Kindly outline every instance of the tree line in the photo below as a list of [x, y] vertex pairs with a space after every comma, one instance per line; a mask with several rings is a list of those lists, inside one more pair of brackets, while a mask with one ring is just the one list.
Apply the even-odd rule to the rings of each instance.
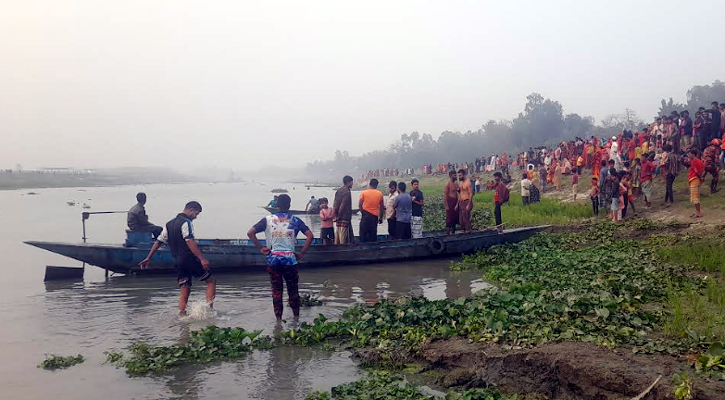
[[[352, 156], [346, 151], [337, 150], [332, 160], [309, 162], [306, 167], [306, 174], [315, 177], [324, 177], [343, 171], [360, 174], [372, 169], [418, 167], [423, 164], [471, 161], [478, 157], [506, 151], [511, 154], [538, 146], [552, 146], [561, 142], [589, 136], [608, 137], [625, 130], [641, 129], [646, 124], [633, 110], [625, 108], [622, 113], [607, 115], [597, 125], [594, 118], [573, 113], [565, 114], [561, 103], [533, 92], [527, 98], [523, 111], [511, 120], [489, 120], [477, 130], [464, 132], [443, 131], [436, 140], [431, 134], [417, 132], [405, 133], [386, 150], [377, 150], [358, 156]], [[668, 102], [662, 98], [658, 116], [667, 116], [673, 111], [689, 110], [692, 114], [701, 106], [708, 107], [711, 101], [725, 101], [725, 83], [717, 79], [712, 85], [697, 85], [686, 92], [687, 104], [675, 103], [671, 97]]]

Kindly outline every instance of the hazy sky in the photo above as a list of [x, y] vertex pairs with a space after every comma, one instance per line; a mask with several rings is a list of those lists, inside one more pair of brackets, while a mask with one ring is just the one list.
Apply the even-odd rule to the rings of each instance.
[[725, 5], [716, 1], [697, 10], [680, 1], [390, 1], [314, 1], [48, 0], [0, 0], [0, 165], [91, 167], [128, 166], [216, 166], [248, 169], [265, 165], [293, 166], [331, 157], [337, 148], [355, 154], [386, 147], [403, 133], [416, 130], [437, 136], [441, 131], [477, 129], [489, 119], [513, 118], [525, 106], [525, 96], [534, 91], [561, 102], [566, 111], [600, 118], [629, 106], [647, 120], [656, 112], [660, 98], [673, 96], [683, 102], [687, 88], [725, 78], [722, 15]]

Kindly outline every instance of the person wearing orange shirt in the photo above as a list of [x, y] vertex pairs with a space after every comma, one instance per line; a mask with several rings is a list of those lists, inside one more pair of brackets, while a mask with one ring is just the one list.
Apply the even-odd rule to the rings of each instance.
[[379, 183], [377, 179], [372, 179], [369, 184], [369, 188], [361, 193], [359, 199], [359, 207], [362, 217], [360, 223], [360, 240], [363, 242], [377, 242], [377, 225], [382, 223], [382, 216], [385, 215], [385, 207], [383, 195], [377, 188]]

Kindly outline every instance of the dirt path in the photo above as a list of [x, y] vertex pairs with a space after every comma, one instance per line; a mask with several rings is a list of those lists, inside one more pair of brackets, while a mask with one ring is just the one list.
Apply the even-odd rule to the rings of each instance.
[[[572, 399], [601, 400], [630, 399], [645, 391], [661, 374], [662, 380], [642, 399], [657, 400], [674, 399], [671, 376], [682, 367], [683, 361], [673, 357], [656, 355], [635, 355], [625, 349], [611, 350], [591, 344], [570, 342], [544, 345], [529, 349], [505, 351], [500, 345], [482, 345], [469, 343], [467, 339], [449, 339], [426, 344], [421, 350], [420, 357], [430, 368], [439, 372], [438, 384], [445, 387], [463, 386], [469, 388], [494, 384], [504, 392], [537, 394], [546, 399]], [[725, 396], [725, 382], [708, 382], [697, 380], [695, 386], [694, 400], [722, 400]]]

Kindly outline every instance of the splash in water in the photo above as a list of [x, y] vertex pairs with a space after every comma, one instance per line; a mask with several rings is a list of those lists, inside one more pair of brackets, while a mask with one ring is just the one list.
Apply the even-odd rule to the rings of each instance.
[[187, 315], [181, 318], [184, 320], [190, 321], [205, 320], [211, 319], [217, 317], [216, 311], [210, 307], [204, 299], [197, 299], [188, 303], [187, 308]]

